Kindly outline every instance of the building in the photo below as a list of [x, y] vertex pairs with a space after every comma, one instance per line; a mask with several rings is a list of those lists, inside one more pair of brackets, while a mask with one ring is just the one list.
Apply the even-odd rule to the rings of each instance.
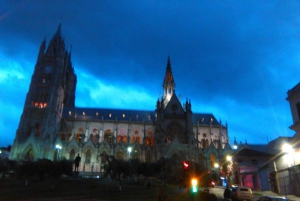
[[232, 157], [232, 160], [234, 183], [238, 185], [245, 186], [249, 187], [256, 190], [269, 190], [268, 173], [265, 168], [264, 168], [273, 157], [273, 155], [268, 153], [255, 150], [247, 148], [243, 148], [236, 151]]
[[294, 137], [280, 137], [270, 142], [268, 146], [270, 152], [276, 155], [269, 166], [270, 178], [270, 182], [272, 190], [277, 193], [283, 195], [287, 195], [292, 194], [300, 196], [300, 192], [298, 190], [300, 187], [300, 83], [299, 83], [287, 92], [287, 97], [286, 99], [289, 103], [293, 121], [293, 123], [290, 127], [291, 130], [295, 131]]
[[232, 152], [229, 142], [227, 122], [225, 126], [215, 118], [213, 114], [193, 113], [191, 100], [182, 101], [175, 93], [175, 82], [172, 72], [170, 58], [168, 58], [165, 75], [163, 79], [163, 97], [157, 100], [156, 105], [153, 111], [120, 109], [96, 108], [79, 108], [74, 106], [77, 78], [71, 60], [71, 53], [67, 51], [61, 33], [61, 25], [46, 48], [46, 40], [41, 43], [36, 64], [20, 121], [12, 149], [10, 158], [17, 160], [34, 160], [40, 158], [46, 158], [52, 160], [62, 159], [73, 160], [78, 153], [82, 156], [79, 171], [90, 172], [100, 171], [102, 165], [105, 161], [103, 155], [112, 155], [117, 158], [126, 160], [130, 158], [135, 158], [141, 161], [154, 162], [162, 157], [169, 158], [175, 155], [178, 159], [195, 161], [212, 167], [214, 163], [224, 159], [225, 155]]
[[0, 147], [0, 159], [8, 159], [10, 156], [10, 150], [7, 148], [2, 147], [1, 149]]

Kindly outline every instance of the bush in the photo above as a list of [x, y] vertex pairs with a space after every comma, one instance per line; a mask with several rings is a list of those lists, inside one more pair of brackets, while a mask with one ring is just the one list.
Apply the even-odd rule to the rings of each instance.
[[37, 161], [23, 161], [17, 166], [16, 170], [17, 174], [17, 178], [22, 179], [22, 178], [33, 177], [37, 176], [42, 180], [44, 180], [46, 175], [57, 178], [61, 176], [63, 174], [67, 175], [71, 175], [72, 171], [72, 162], [64, 160], [55, 162], [52, 161], [47, 159], [41, 159]]

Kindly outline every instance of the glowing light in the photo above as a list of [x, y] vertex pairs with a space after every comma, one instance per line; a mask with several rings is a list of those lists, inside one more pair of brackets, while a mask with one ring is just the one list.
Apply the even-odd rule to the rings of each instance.
[[227, 161], [232, 161], [232, 156], [227, 155], [229, 156], [226, 157]]
[[293, 147], [289, 144], [285, 143], [284, 145], [283, 143], [282, 150], [284, 152], [289, 153], [289, 154], [294, 152]]
[[55, 147], [60, 150], [61, 149], [63, 148], [61, 146], [57, 144]]

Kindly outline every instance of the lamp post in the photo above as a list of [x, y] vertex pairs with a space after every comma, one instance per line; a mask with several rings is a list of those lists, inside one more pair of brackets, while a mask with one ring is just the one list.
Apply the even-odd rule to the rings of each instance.
[[129, 158], [127, 159], [130, 159], [130, 156], [132, 149], [133, 148], [129, 147], [127, 149], [129, 154]]
[[[294, 182], [295, 178], [294, 176], [295, 172], [295, 165], [294, 150], [292, 145], [286, 143], [282, 145], [282, 150], [285, 154], [286, 152], [286, 158], [284, 158], [288, 161], [286, 161], [288, 164], [288, 169], [291, 165], [293, 166], [292, 169], [291, 179], [292, 187], [292, 192], [295, 193], [296, 191], [295, 184], [295, 180]], [[284, 186], [286, 186], [285, 181], [284, 179]], [[287, 196], [287, 193], [286, 194]]]
[[56, 147], [57, 151], [57, 160], [59, 160], [59, 151], [63, 148], [61, 146], [57, 144], [55, 147]]
[[228, 155], [226, 157], [227, 164], [226, 169], [226, 179], [228, 180], [227, 183], [227, 184], [231, 185], [232, 179], [231, 175], [232, 171], [232, 156]]

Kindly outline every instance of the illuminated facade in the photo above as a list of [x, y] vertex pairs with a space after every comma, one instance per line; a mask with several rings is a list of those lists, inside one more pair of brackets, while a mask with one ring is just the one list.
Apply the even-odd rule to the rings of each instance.
[[14, 143], [11, 152], [10, 159], [23, 160], [34, 160], [40, 158], [46, 158], [52, 160], [62, 159], [73, 160], [78, 153], [82, 156], [80, 171], [89, 172], [95, 172], [100, 171], [101, 164], [105, 162], [100, 155], [112, 155], [116, 158], [126, 160], [133, 158], [152, 163], [162, 157], [169, 158], [173, 156], [202, 163], [212, 167], [214, 163], [224, 158], [226, 154], [233, 152], [228, 143], [229, 139], [227, 125], [222, 125], [221, 121], [217, 121], [213, 114], [193, 113], [191, 101], [187, 100], [182, 103], [175, 93], [175, 82], [173, 77], [170, 59], [168, 58], [165, 76], [163, 82], [164, 96], [156, 101], [156, 107], [153, 111], [97, 108], [79, 108], [74, 105], [75, 100], [76, 76], [71, 61], [71, 54], [66, 50], [60, 26], [46, 49], [46, 41], [42, 41], [37, 61], [27, 96]]

